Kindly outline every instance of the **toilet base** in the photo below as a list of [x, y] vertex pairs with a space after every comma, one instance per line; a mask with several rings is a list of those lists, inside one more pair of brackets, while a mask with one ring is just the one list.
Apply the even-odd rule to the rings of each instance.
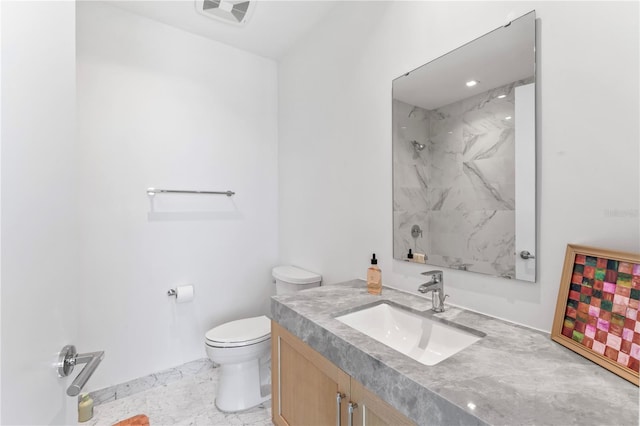
[[214, 401], [214, 404], [218, 411], [225, 413], [238, 413], [242, 412], [247, 411], [260, 406], [270, 401], [271, 399], [271, 394], [268, 394], [270, 395], [263, 399], [263, 401], [255, 405], [239, 410], [228, 411], [223, 409], [219, 407], [217, 400], [217, 397]]
[[235, 412], [247, 410], [255, 407], [271, 399], [270, 371], [270, 355], [261, 359], [254, 359], [239, 363], [227, 364], [220, 364], [219, 380], [215, 402], [216, 407], [223, 412]]

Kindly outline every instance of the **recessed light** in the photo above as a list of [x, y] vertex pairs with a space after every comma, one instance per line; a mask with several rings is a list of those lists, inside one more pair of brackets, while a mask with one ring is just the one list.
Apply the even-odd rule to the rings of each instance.
[[507, 116], [506, 118], [505, 116], [505, 120], [510, 120], [513, 118], [511, 116]]
[[506, 96], [507, 95], [503, 94], [496, 97], [499, 99], [502, 99], [506, 97]]
[[475, 80], [469, 80], [471, 81], [467, 81], [466, 84], [467, 87], [471, 87], [476, 86], [479, 82]]
[[467, 405], [468, 408], [472, 410], [473, 410], [477, 407], [476, 406], [473, 402], [469, 402]]

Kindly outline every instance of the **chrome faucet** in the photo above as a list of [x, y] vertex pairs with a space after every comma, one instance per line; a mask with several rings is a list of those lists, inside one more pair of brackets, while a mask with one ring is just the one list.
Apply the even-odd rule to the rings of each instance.
[[444, 301], [448, 295], [444, 295], [443, 271], [439, 270], [434, 270], [432, 271], [423, 272], [422, 275], [431, 275], [431, 280], [419, 286], [418, 291], [422, 293], [432, 292], [432, 310], [437, 313], [444, 312]]

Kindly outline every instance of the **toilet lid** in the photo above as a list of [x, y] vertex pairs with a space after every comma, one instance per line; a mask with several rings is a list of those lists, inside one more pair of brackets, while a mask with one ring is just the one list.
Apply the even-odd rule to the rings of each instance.
[[273, 278], [292, 284], [304, 284], [319, 283], [322, 279], [321, 275], [309, 271], [293, 266], [277, 266], [272, 269]]
[[225, 323], [210, 330], [206, 334], [206, 340], [213, 346], [222, 346], [226, 347], [239, 346], [243, 346], [261, 342], [270, 338], [270, 321], [268, 317], [263, 316], [248, 318]]

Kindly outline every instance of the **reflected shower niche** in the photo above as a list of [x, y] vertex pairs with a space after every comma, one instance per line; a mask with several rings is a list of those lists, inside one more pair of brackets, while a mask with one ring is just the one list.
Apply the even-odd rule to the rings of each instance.
[[409, 252], [426, 255], [426, 264], [530, 281], [535, 281], [535, 13], [532, 12], [393, 81], [393, 189], [394, 259], [407, 260]]

